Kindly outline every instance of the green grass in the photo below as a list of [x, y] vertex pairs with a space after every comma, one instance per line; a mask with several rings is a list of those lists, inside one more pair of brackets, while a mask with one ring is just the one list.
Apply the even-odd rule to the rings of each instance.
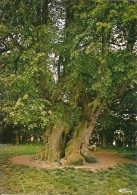
[[125, 158], [132, 159], [133, 160], [137, 160], [137, 154], [132, 153], [130, 154], [126, 154], [122, 156]]
[[[129, 164], [122, 164], [114, 168], [109, 167], [107, 170], [101, 171], [94, 173], [88, 170], [83, 169], [81, 170], [75, 170], [74, 168], [56, 169], [52, 170], [44, 169], [32, 168], [22, 165], [15, 165], [11, 164], [8, 160], [9, 157], [18, 155], [29, 154], [33, 154], [39, 151], [42, 146], [40, 145], [21, 145], [17, 146], [9, 145], [0, 145], [0, 164], [1, 168], [0, 171], [1, 175], [0, 188], [0, 193], [9, 194], [50, 194], [55, 195], [59, 194], [76, 195], [117, 195], [121, 194], [118, 190], [122, 188], [127, 188], [133, 191], [132, 195], [136, 195], [137, 193], [136, 180], [137, 182], [137, 166]], [[6, 170], [2, 167], [6, 165]]]
[[126, 152], [132, 153], [133, 151], [134, 153], [137, 151], [137, 147], [124, 147], [112, 146], [104, 147], [98, 146], [98, 148], [110, 151], [111, 150], [112, 151], [123, 152], [121, 153]]

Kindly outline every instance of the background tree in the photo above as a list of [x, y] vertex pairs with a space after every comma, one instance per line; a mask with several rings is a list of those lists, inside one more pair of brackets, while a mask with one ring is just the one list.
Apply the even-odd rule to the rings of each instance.
[[[46, 124], [48, 120], [48, 116], [47, 109], [50, 103], [46, 98], [43, 98], [43, 94], [38, 91], [42, 91], [42, 80], [45, 76], [48, 77], [48, 83], [46, 87], [52, 88], [51, 85], [52, 85], [53, 77], [49, 70], [49, 65], [46, 65], [47, 61], [47, 56], [50, 51], [46, 46], [49, 45], [50, 38], [48, 30], [46, 25], [47, 23], [47, 15], [42, 14], [46, 7], [47, 1], [34, 1], [33, 3], [25, 1], [19, 1], [21, 2], [13, 1], [12, 2], [6, 1], [1, 1], [1, 55], [0, 59], [1, 63], [1, 71], [2, 97], [4, 103], [2, 105], [2, 109], [5, 123], [13, 125], [16, 130], [16, 134], [22, 134], [22, 131], [18, 130], [19, 126], [26, 131], [31, 131], [34, 129], [44, 129]], [[38, 9], [41, 9], [40, 13], [39, 14]], [[38, 66], [40, 62], [41, 66]], [[46, 34], [48, 37], [45, 38]]]
[[[136, 144], [136, 92], [135, 88], [127, 89], [129, 88], [127, 88], [121, 97], [114, 102], [106, 109], [100, 114], [99, 120], [96, 126], [96, 127], [92, 133], [93, 141], [105, 147], [109, 145], [113, 145], [114, 140], [116, 143], [121, 142], [121, 146], [135, 146]], [[120, 139], [119, 140], [119, 136], [120, 132], [122, 134]]]

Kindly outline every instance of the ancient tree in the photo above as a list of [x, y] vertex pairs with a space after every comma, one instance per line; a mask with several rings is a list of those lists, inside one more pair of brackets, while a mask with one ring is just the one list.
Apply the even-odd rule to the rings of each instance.
[[[21, 1], [22, 4], [11, 3], [14, 9], [18, 10], [14, 16], [16, 23], [15, 25], [12, 17], [8, 24], [5, 22], [9, 16], [5, 16], [7, 5], [3, 0], [2, 15], [3, 23], [10, 26], [11, 31], [3, 30], [3, 37], [13, 37], [6, 40], [10, 48], [10, 52], [4, 52], [7, 48], [3, 46], [0, 47], [3, 52], [2, 59], [3, 67], [2, 71], [4, 81], [8, 82], [12, 80], [11, 86], [15, 88], [14, 96], [11, 89], [8, 93], [4, 90], [8, 87], [4, 84], [3, 95], [4, 100], [3, 109], [3, 114], [7, 123], [11, 123], [15, 125], [21, 125], [26, 128], [25, 131], [42, 129], [45, 132], [43, 138], [44, 138], [45, 146], [42, 151], [37, 154], [36, 158], [45, 160], [51, 162], [57, 161], [62, 163], [77, 164], [84, 164], [85, 161], [90, 162], [94, 161], [94, 158], [88, 150], [89, 138], [96, 124], [101, 112], [114, 102], [117, 98], [121, 97], [127, 88], [129, 89], [135, 87], [136, 43], [136, 28], [136, 9], [137, 5], [135, 1], [130, 2], [126, 1], [85, 1], [81, 0], [77, 1], [68, 0], [62, 1], [56, 0], [52, 1], [42, 0], [32, 2], [34, 3]], [[15, 86], [17, 79], [21, 85]], [[31, 12], [27, 9], [32, 6]], [[31, 14], [27, 18], [27, 12]], [[10, 113], [6, 112], [10, 107]], [[12, 77], [16, 78], [13, 83]], [[11, 96], [12, 102], [8, 101]], [[13, 71], [11, 73], [10, 68], [11, 66]], [[22, 81], [24, 82], [22, 91]], [[9, 55], [13, 52], [13, 55]]]

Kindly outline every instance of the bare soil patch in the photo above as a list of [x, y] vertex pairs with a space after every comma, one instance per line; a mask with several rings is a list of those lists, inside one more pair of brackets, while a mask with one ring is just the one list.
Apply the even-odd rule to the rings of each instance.
[[[137, 162], [134, 160], [128, 159], [121, 157], [124, 155], [121, 153], [119, 153], [111, 151], [104, 151], [100, 150], [102, 151], [98, 151], [91, 153], [96, 157], [97, 161], [96, 163], [87, 163], [84, 165], [74, 165], [64, 166], [67, 167], [72, 167], [78, 169], [83, 168], [88, 169], [94, 172], [101, 170], [104, 170], [110, 167], [114, 167], [118, 164], [127, 163], [134, 164]], [[10, 161], [14, 164], [18, 164], [30, 166], [30, 167], [41, 168], [43, 169], [44, 168], [52, 169], [57, 168], [63, 168], [63, 166], [59, 165], [59, 162], [49, 163], [43, 160], [35, 160], [33, 159], [33, 155], [20, 155], [22, 156], [17, 156], [10, 159]]]

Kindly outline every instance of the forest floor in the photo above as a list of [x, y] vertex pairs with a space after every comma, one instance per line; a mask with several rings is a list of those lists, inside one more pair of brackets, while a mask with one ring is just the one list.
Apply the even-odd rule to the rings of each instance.
[[[74, 166], [66, 165], [65, 167], [72, 167], [76, 169], [80, 169], [82, 168], [90, 170], [94, 172], [96, 172], [102, 170], [108, 169], [110, 167], [114, 167], [119, 164], [126, 163], [135, 164], [136, 162], [136, 161], [132, 159], [124, 158], [123, 153], [116, 151], [110, 150], [112, 151], [102, 150], [98, 150], [91, 153], [96, 157], [97, 161], [96, 163], [86, 163], [83, 165], [72, 165]], [[20, 156], [16, 156], [11, 158], [10, 161], [14, 164], [19, 164], [26, 165], [31, 167], [42, 168], [42, 169], [45, 168], [53, 169], [56, 168], [63, 168], [63, 166], [59, 165], [59, 163], [58, 162], [50, 163], [45, 162], [47, 161], [41, 160], [35, 160], [33, 159], [33, 155], [22, 155]]]
[[22, 145], [0, 144], [0, 194], [43, 194], [62, 195], [60, 194], [69, 195], [121, 195], [120, 189], [126, 189], [130, 190], [128, 194], [135, 195], [137, 194], [137, 187], [136, 183], [137, 179], [137, 167], [136, 162], [137, 154], [136, 156], [137, 148], [133, 147], [129, 148], [110, 147], [106, 148], [97, 147], [97, 151], [92, 153], [96, 158], [98, 162], [90, 164], [86, 163], [85, 165], [79, 166], [63, 167], [56, 163], [49, 164], [44, 161], [32, 160], [33, 155], [39, 152], [44, 146], [40, 144], [26, 144]]

